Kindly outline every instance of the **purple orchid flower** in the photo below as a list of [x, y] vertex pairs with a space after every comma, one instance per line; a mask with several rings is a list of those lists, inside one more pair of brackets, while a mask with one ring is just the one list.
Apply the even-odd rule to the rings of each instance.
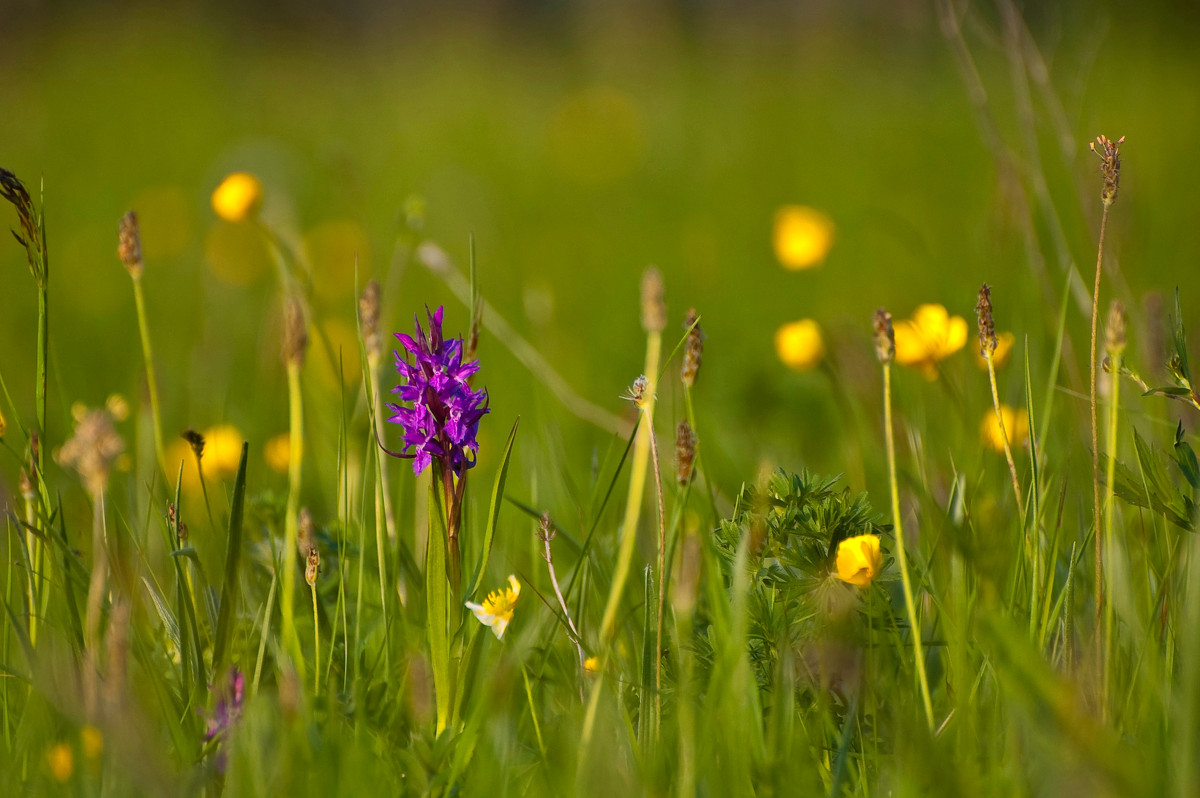
[[476, 438], [480, 419], [489, 412], [487, 390], [473, 391], [467, 380], [480, 369], [479, 360], [462, 363], [463, 341], [459, 338], [444, 340], [442, 330], [443, 307], [432, 313], [426, 308], [429, 329], [427, 336], [418, 319], [415, 323], [415, 338], [398, 332], [394, 336], [403, 344], [404, 355], [395, 351], [396, 367], [404, 382], [393, 389], [402, 402], [411, 403], [411, 407], [394, 404], [387, 405], [395, 413], [388, 420], [400, 425], [403, 431], [405, 456], [412, 456], [414, 473], [419, 474], [437, 458], [449, 466], [457, 476], [474, 466], [478, 445]]

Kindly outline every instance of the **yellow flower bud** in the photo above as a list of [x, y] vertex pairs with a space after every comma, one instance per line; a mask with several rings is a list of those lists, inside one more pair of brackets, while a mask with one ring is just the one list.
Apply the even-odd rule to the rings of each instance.
[[260, 181], [249, 173], [237, 172], [228, 175], [214, 191], [211, 199], [213, 209], [220, 218], [230, 222], [240, 222], [248, 220], [256, 216], [262, 204], [263, 190]]
[[881, 571], [883, 564], [878, 535], [866, 534], [842, 540], [838, 547], [836, 558], [837, 578], [861, 588], [868, 587]]
[[797, 371], [811, 369], [819, 363], [826, 353], [820, 328], [816, 321], [808, 318], [782, 325], [775, 334], [775, 345], [778, 356], [784, 364]]

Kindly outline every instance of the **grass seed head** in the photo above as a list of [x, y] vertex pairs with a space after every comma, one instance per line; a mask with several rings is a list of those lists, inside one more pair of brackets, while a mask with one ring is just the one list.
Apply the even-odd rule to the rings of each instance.
[[985, 357], [995, 352], [998, 344], [993, 317], [993, 311], [990, 296], [990, 288], [985, 282], [979, 291], [976, 309], [978, 326], [979, 346], [980, 354]]
[[316, 547], [315, 526], [311, 512], [305, 507], [300, 510], [298, 518], [297, 545], [300, 555], [307, 558]]
[[643, 272], [641, 287], [642, 327], [647, 332], [660, 332], [666, 327], [667, 313], [664, 297], [665, 290], [661, 274], [656, 268], [652, 267]]
[[678, 484], [682, 487], [690, 483], [693, 475], [696, 452], [697, 438], [694, 431], [686, 420], [678, 422], [676, 438], [676, 467]]
[[704, 334], [698, 323], [699, 315], [695, 308], [690, 308], [687, 313], [684, 324], [687, 335], [681, 369], [681, 379], [685, 386], [690, 387], [694, 386], [698, 372], [702, 362]]
[[293, 295], [287, 301], [285, 309], [283, 344], [282, 354], [285, 364], [298, 367], [303, 366], [308, 338], [307, 326], [303, 307], [300, 300]]
[[640, 409], [645, 407], [649, 399], [648, 380], [645, 375], [639, 375], [627, 390], [620, 398], [630, 401]]
[[878, 308], [873, 315], [874, 339], [877, 357], [881, 363], [889, 363], [893, 360], [895, 352], [895, 340], [891, 314], [883, 308]]
[[379, 333], [381, 290], [379, 283], [372, 278], [365, 286], [359, 302], [361, 326], [364, 344], [368, 359], [372, 364], [379, 363], [382, 352], [381, 339]]
[[1108, 354], [1115, 357], [1123, 352], [1126, 346], [1126, 320], [1125, 311], [1122, 303], [1114, 299], [1110, 305], [1106, 323], [1106, 332], [1105, 347]]
[[118, 236], [118, 256], [132, 277], [139, 278], [143, 270], [143, 261], [138, 220], [135, 212], [131, 210], [124, 215], [120, 222]]
[[204, 435], [190, 428], [181, 433], [181, 436], [189, 445], [198, 461], [202, 459], [206, 441]]
[[1103, 181], [1100, 195], [1103, 205], [1108, 206], [1114, 202], [1118, 191], [1121, 165], [1119, 154], [1119, 149], [1125, 140], [1124, 135], [1114, 142], [1103, 135], [1099, 135], [1095, 141], [1090, 143], [1090, 149], [1100, 157], [1102, 162], [1100, 169]]
[[319, 570], [320, 562], [320, 557], [318, 549], [315, 545], [309, 549], [305, 574], [306, 581], [309, 586], [315, 586]]

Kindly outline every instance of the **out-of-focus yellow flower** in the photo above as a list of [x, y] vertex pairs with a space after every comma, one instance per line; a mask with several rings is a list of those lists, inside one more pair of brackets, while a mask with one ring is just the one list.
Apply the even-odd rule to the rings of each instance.
[[519, 597], [520, 589], [520, 584], [514, 575], [508, 575], [509, 588], [491, 591], [481, 605], [471, 602], [465, 602], [465, 606], [472, 611], [477, 619], [485, 625], [491, 628], [497, 639], [501, 639], [514, 613], [515, 605]]
[[815, 320], [804, 319], [782, 325], [775, 333], [775, 347], [780, 360], [792, 369], [799, 371], [810, 369], [817, 365], [826, 353], [820, 327]]
[[784, 267], [793, 270], [807, 269], [821, 264], [832, 246], [834, 238], [834, 223], [826, 213], [810, 207], [795, 205], [786, 205], [775, 213], [773, 240], [776, 257]]
[[868, 587], [881, 571], [883, 564], [878, 535], [865, 534], [842, 540], [838, 547], [836, 558], [837, 578], [861, 588]]
[[220, 218], [230, 222], [240, 222], [248, 220], [256, 216], [261, 206], [263, 195], [262, 185], [256, 177], [248, 173], [236, 172], [227, 176], [214, 191], [211, 199], [213, 209]]
[[81, 730], [81, 737], [82, 749], [86, 758], [90, 760], [94, 760], [99, 758], [103, 751], [103, 737], [101, 732], [96, 728], [87, 724]]
[[981, 424], [981, 435], [985, 443], [994, 450], [1004, 452], [1004, 433], [1006, 431], [1010, 445], [1015, 448], [1025, 445], [1028, 441], [1029, 435], [1029, 423], [1027, 411], [1023, 408], [1014, 409], [1007, 405], [1001, 404], [1000, 409], [1000, 415], [1003, 420], [1004, 432], [1001, 431], [1000, 424], [995, 412], [990, 410], [986, 413]]
[[962, 348], [967, 341], [968, 325], [962, 316], [950, 316], [945, 307], [939, 304], [925, 304], [918, 307], [911, 318], [894, 322], [895, 360], [900, 364], [920, 368], [928, 379], [933, 380], [938, 376], [937, 363]]
[[[1015, 335], [1011, 332], [1001, 332], [996, 335], [997, 344], [996, 348], [992, 354], [993, 363], [996, 368], [1000, 367], [1006, 362], [1010, 355], [1015, 343]], [[982, 369], [987, 369], [987, 362], [976, 347], [975, 352], [975, 358], [978, 366]]]
[[0, 411], [0, 438], [4, 435], [6, 428], [6, 422], [3, 415], [2, 411]]
[[583, 665], [584, 672], [590, 675], [594, 675], [600, 672], [600, 662], [598, 657], [593, 656], [585, 659]]
[[[241, 449], [244, 438], [240, 430], [232, 425], [224, 424], [208, 428], [201, 433], [204, 440], [201, 462], [205, 481], [223, 480], [234, 476], [240, 463]], [[185, 440], [179, 437], [168, 448], [166, 454], [168, 471], [172, 476], [172, 483], [180, 462], [184, 461], [183, 476], [183, 490], [190, 494], [198, 494], [201, 490], [192, 446]]]
[[263, 454], [268, 467], [280, 474], [287, 474], [290, 463], [290, 433], [284, 432], [269, 439], [264, 445]]
[[115, 393], [109, 396], [106, 401], [106, 407], [114, 420], [119, 422], [125, 420], [129, 417], [130, 411], [129, 404], [123, 395]]
[[72, 777], [74, 764], [72, 749], [65, 743], [58, 743], [48, 750], [46, 756], [46, 763], [52, 777], [60, 783], [65, 783]]

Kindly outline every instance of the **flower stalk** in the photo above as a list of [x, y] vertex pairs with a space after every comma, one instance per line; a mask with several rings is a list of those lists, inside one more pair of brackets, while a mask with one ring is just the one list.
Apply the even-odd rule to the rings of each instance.
[[1025, 511], [1022, 492], [1010, 444], [1011, 436], [1005, 426], [998, 390], [995, 368], [995, 357], [998, 341], [995, 331], [992, 305], [990, 298], [990, 287], [985, 284], [980, 289], [976, 308], [978, 325], [979, 351], [987, 366], [994, 411], [1019, 513], [1024, 523]]
[[160, 404], [142, 281], [144, 267], [138, 221], [134, 211], [129, 211], [121, 219], [118, 237], [118, 255], [130, 275], [133, 285], [136, 309], [146, 371], [147, 387], [152, 417], [155, 452], [160, 466], [166, 475], [166, 460], [162, 429]]
[[1106, 595], [1104, 583], [1103, 546], [1101, 539], [1102, 510], [1100, 480], [1097, 375], [1097, 342], [1099, 298], [1106, 227], [1110, 208], [1116, 197], [1119, 185], [1120, 169], [1119, 147], [1126, 140], [1123, 136], [1115, 142], [1100, 134], [1088, 147], [1101, 158], [1102, 187], [1100, 194], [1102, 208], [1092, 300], [1089, 359], [1089, 389], [1093, 479], [1094, 521], [1096, 531], [1095, 562], [1096, 618], [1096, 652], [1098, 658], [1103, 657], [1104, 646], [1101, 625]]
[[895, 342], [890, 313], [881, 308], [874, 313], [874, 322], [876, 351], [882, 367], [883, 378], [886, 449], [897, 557], [902, 582], [906, 611], [908, 615], [920, 690], [928, 727], [932, 731], [934, 727], [933, 711], [924, 658], [921, 632], [908, 567], [904, 540], [897, 478], [891, 393], [891, 365], [895, 355]]

